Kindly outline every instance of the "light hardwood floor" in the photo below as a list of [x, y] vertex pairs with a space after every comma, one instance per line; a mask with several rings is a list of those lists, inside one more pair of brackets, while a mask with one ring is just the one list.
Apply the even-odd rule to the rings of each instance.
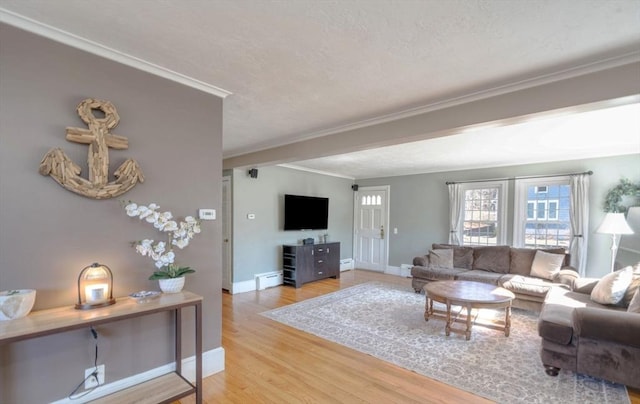
[[[342, 346], [297, 330], [268, 319], [258, 313], [318, 296], [357, 284], [374, 280], [382, 280], [410, 286], [410, 279], [359, 270], [342, 272], [340, 280], [328, 279], [307, 284], [298, 289], [282, 286], [261, 291], [230, 295], [223, 292], [222, 305], [222, 317], [223, 321], [222, 340], [226, 358], [225, 371], [208, 377], [204, 381], [204, 403], [433, 403], [488, 403], [485, 399]], [[640, 404], [640, 392], [631, 392], [632, 404]], [[180, 404], [190, 404], [195, 402], [192, 396], [181, 400]]]

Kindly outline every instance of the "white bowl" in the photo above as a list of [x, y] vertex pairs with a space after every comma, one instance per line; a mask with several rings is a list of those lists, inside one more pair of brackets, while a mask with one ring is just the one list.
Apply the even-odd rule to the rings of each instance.
[[36, 290], [30, 289], [20, 289], [16, 290], [0, 291], [0, 321], [5, 320], [10, 320], [20, 318], [26, 316], [32, 309], [34, 305], [36, 296]]

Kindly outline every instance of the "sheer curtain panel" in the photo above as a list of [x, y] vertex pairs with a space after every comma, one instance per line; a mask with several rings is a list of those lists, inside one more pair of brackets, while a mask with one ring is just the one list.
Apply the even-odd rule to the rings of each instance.
[[458, 231], [460, 227], [462, 216], [462, 211], [463, 195], [460, 184], [451, 183], [453, 184], [448, 184], [449, 200], [450, 221], [449, 244], [460, 245], [460, 241]]
[[588, 234], [589, 202], [588, 198], [589, 190], [589, 174], [581, 174], [571, 175], [570, 180], [571, 187], [570, 206], [570, 217], [572, 236], [569, 251], [571, 255], [571, 265], [576, 268], [581, 276], [586, 276]]

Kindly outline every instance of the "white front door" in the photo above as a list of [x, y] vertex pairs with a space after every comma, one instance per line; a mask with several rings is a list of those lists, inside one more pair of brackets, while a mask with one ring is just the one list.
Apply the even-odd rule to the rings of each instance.
[[222, 288], [231, 292], [232, 273], [231, 256], [232, 252], [231, 245], [231, 183], [231, 178], [225, 175], [222, 182], [222, 237], [223, 241], [222, 250]]
[[362, 187], [355, 193], [354, 208], [354, 246], [355, 268], [359, 268], [385, 272], [387, 265], [387, 247], [388, 233], [387, 229], [388, 217], [388, 202], [389, 186], [383, 186], [381, 187]]

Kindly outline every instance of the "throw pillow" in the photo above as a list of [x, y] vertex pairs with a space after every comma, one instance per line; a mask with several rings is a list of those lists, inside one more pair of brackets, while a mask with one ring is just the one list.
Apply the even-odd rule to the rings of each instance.
[[453, 249], [437, 249], [435, 250], [430, 250], [429, 257], [429, 261], [431, 265], [444, 268], [453, 269]]
[[530, 276], [535, 277], [552, 280], [560, 270], [564, 259], [564, 254], [557, 254], [549, 253], [539, 250], [536, 253], [532, 263]]
[[627, 310], [629, 312], [640, 313], [640, 289], [637, 289], [631, 301]]
[[432, 243], [432, 250], [441, 249], [453, 249], [453, 265], [455, 268], [472, 269], [473, 263], [473, 254], [474, 250], [473, 247], [465, 246], [461, 246], [448, 244], [444, 244]]
[[640, 287], [640, 261], [632, 267], [632, 281], [630, 285], [627, 289], [621, 303], [622, 307], [628, 307], [635, 293]]
[[599, 280], [592, 291], [590, 296], [592, 301], [602, 304], [618, 304], [623, 298], [627, 289], [631, 283], [632, 279], [632, 267], [628, 267], [611, 273]]

